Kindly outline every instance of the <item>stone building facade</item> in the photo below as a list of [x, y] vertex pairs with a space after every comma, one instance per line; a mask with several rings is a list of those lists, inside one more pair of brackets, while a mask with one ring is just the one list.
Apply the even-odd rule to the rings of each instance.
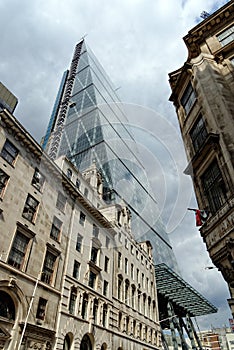
[[230, 0], [227, 4], [209, 16], [195, 27], [189, 31], [184, 40], [188, 50], [188, 58], [182, 67], [168, 75], [172, 92], [170, 99], [175, 106], [189, 163], [185, 173], [191, 175], [198, 203], [199, 208], [207, 211], [208, 217], [201, 227], [200, 232], [214, 265], [220, 270], [229, 287], [231, 297], [228, 301], [233, 315], [234, 315], [234, 190], [234, 51], [234, 2]]
[[0, 262], [0, 349], [18, 350], [31, 349], [94, 349], [101, 350], [114, 349], [118, 350], [131, 349], [158, 349], [161, 345], [161, 341], [155, 280], [151, 245], [149, 241], [137, 243], [131, 233], [131, 215], [125, 203], [108, 206], [102, 201], [102, 180], [94, 162], [82, 175], [65, 157], [57, 158], [56, 163], [50, 160], [40, 147], [8, 110], [4, 109], [0, 113], [0, 231], [1, 235]]

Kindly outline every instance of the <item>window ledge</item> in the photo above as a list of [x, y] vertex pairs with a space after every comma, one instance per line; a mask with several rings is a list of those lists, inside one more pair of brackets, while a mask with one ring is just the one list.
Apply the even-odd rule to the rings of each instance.
[[88, 262], [89, 266], [93, 269], [92, 270], [98, 273], [99, 273], [103, 270], [93, 262], [90, 260]]

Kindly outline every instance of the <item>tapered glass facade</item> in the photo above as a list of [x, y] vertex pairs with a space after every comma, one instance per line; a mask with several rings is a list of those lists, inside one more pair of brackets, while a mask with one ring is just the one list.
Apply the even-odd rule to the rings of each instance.
[[177, 271], [177, 264], [165, 229], [161, 221], [157, 204], [152, 195], [145, 171], [139, 159], [136, 144], [128, 126], [128, 122], [120, 101], [110, 80], [92, 52], [87, 46], [85, 42], [81, 41], [77, 44], [69, 72], [66, 79], [66, 87], [56, 117], [56, 122], [51, 133], [51, 143], [49, 147], [49, 155], [54, 159], [65, 154], [81, 172], [86, 169], [95, 161], [104, 181], [104, 198], [107, 202], [124, 200], [128, 205], [132, 215], [132, 233], [138, 241], [149, 239], [153, 246], [154, 258], [155, 263], [165, 263], [170, 267]]

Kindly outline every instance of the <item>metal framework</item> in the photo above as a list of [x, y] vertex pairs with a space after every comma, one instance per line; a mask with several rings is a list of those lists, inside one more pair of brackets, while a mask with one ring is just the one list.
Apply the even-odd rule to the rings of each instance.
[[188, 346], [185, 340], [184, 331], [186, 332], [191, 344], [193, 350], [202, 350], [202, 346], [192, 321], [191, 317], [199, 316], [217, 312], [217, 308], [208, 301], [206, 299], [165, 264], [160, 264], [155, 266], [155, 271], [158, 299], [159, 311], [159, 315], [162, 331], [162, 341], [164, 349], [167, 350], [168, 346], [166, 339], [163, 333], [163, 329], [170, 328], [172, 343], [174, 350], [178, 350], [178, 337], [179, 337], [181, 346], [183, 350], [188, 350]]

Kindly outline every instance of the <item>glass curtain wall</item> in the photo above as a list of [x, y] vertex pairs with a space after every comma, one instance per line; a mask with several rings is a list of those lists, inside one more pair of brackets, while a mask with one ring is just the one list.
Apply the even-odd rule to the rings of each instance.
[[[121, 103], [110, 80], [92, 52], [83, 41], [79, 56], [70, 96], [57, 156], [66, 155], [81, 172], [86, 169], [95, 161], [99, 170], [102, 174], [104, 182], [104, 197], [107, 202], [113, 201], [120, 202], [122, 198], [129, 206], [132, 216], [132, 233], [138, 241], [149, 239], [153, 247], [154, 259], [155, 263], [165, 263], [178, 272], [177, 264], [166, 232], [160, 217], [157, 204], [152, 195], [145, 171], [138, 157], [138, 153], [136, 144], [128, 126], [128, 120], [122, 109]], [[73, 59], [73, 66], [77, 55]]]

